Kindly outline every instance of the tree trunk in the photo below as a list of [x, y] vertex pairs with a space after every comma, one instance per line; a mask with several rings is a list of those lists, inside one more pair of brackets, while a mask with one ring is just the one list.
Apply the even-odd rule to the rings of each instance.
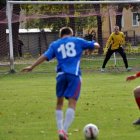
[[[3, 57], [8, 55], [8, 48], [6, 40], [6, 30], [7, 24], [5, 23], [0, 23], [0, 57]], [[6, 12], [4, 11], [0, 11], [0, 21], [1, 21], [5, 19], [6, 19]], [[0, 10], [5, 8], [5, 4], [1, 4], [0, 2]]]
[[[97, 15], [97, 32], [98, 38], [97, 36], [98, 40], [99, 44], [100, 44], [100, 48], [98, 53], [101, 54], [103, 53], [103, 44], [102, 31], [102, 19], [100, 15]], [[96, 4], [95, 6], [94, 4], [95, 11], [98, 11], [100, 14], [100, 4]]]
[[[75, 36], [75, 21], [74, 17], [70, 17], [69, 20], [70, 20], [69, 24], [72, 29], [73, 29], [74, 34]], [[69, 5], [69, 10], [70, 14], [74, 15], [74, 5], [72, 4]], [[72, 1], [73, 1], [74, 0], [72, 0]]]
[[103, 52], [103, 45], [102, 32], [102, 23], [101, 16], [97, 16], [97, 23], [98, 27], [97, 30], [98, 28], [97, 32], [98, 36], [98, 41], [100, 45], [99, 52], [97, 53], [102, 54]]
[[[14, 56], [17, 57], [18, 55], [18, 41], [19, 27], [19, 22], [15, 22], [17, 23], [12, 23], [12, 28], [13, 42]], [[13, 8], [13, 13], [17, 15], [20, 15], [20, 5], [14, 5]]]

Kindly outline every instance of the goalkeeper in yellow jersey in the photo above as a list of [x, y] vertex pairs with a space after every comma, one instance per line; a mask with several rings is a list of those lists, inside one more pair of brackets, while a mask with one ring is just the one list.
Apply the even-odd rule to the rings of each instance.
[[133, 68], [128, 67], [128, 64], [126, 54], [124, 51], [123, 46], [125, 43], [125, 37], [123, 32], [119, 31], [119, 26], [115, 26], [114, 29], [114, 33], [113, 31], [109, 37], [108, 42], [107, 40], [106, 46], [104, 50], [106, 51], [106, 55], [101, 69], [101, 72], [104, 72], [105, 67], [108, 61], [112, 55], [113, 53], [117, 52], [122, 56], [125, 66], [126, 70], [129, 71]]

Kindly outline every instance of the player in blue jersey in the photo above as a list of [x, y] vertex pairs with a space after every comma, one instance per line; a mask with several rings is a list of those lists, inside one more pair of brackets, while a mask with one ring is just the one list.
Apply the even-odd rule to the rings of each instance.
[[[76, 104], [80, 94], [81, 84], [81, 78], [80, 63], [80, 59], [84, 50], [89, 49], [99, 48], [99, 44], [97, 42], [93, 41], [87, 41], [81, 38], [75, 37], [73, 37], [73, 30], [69, 27], [64, 27], [60, 29], [60, 39], [57, 40], [51, 43], [48, 50], [37, 59], [32, 65], [27, 67], [22, 70], [23, 72], [27, 72], [31, 71], [38, 65], [45, 61], [45, 60], [50, 61], [51, 59], [56, 58], [58, 63], [57, 65], [57, 69], [56, 70], [57, 74], [56, 81], [57, 79], [56, 88], [56, 94], [57, 98], [56, 109], [56, 120], [58, 129], [59, 139], [62, 140], [68, 140], [67, 134], [69, 126], [70, 126], [73, 121], [75, 114]], [[64, 98], [68, 99], [68, 107], [65, 114], [65, 118], [63, 118], [63, 106]]]

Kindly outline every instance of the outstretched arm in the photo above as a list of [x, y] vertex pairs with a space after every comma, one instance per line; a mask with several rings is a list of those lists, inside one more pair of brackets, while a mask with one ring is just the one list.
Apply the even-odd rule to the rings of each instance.
[[126, 79], [126, 81], [130, 81], [135, 79], [139, 77], [140, 77], [140, 72], [139, 72], [134, 75], [128, 76]]
[[91, 53], [95, 51], [95, 49], [99, 49], [100, 47], [99, 43], [98, 42], [94, 42], [94, 48], [92, 49], [86, 49], [85, 51], [85, 55], [88, 55], [93, 54]]
[[42, 55], [30, 66], [26, 67], [21, 70], [23, 72], [30, 72], [31, 71], [37, 66], [46, 60], [47, 60], [45, 56], [43, 55]]

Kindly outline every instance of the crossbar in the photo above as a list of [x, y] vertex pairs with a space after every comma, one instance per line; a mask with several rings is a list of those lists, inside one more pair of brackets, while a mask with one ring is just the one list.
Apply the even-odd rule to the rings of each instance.
[[131, 3], [140, 3], [140, 0], [135, 0], [131, 1], [133, 0], [127, 0], [129, 1], [122, 0], [124, 1], [8, 1], [8, 3], [13, 4], [49, 4], [47, 5], [56, 4], [123, 4], [128, 3], [126, 4]]

